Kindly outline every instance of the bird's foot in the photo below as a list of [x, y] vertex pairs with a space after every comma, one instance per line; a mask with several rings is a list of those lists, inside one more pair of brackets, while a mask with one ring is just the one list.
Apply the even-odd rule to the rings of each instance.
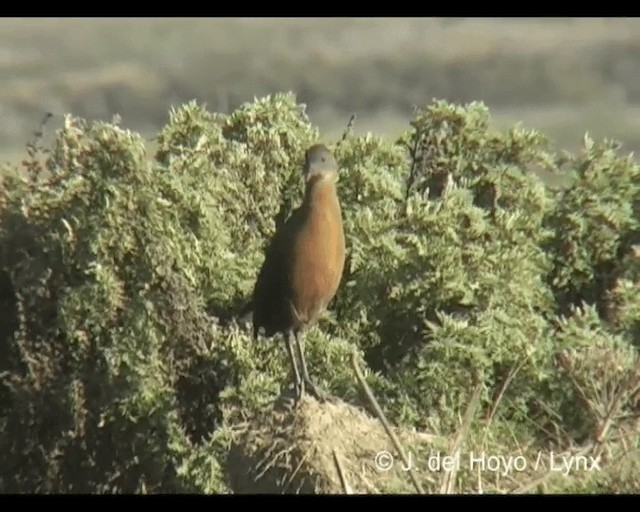
[[326, 402], [328, 397], [327, 393], [320, 388], [308, 377], [303, 379], [303, 386], [306, 387], [310, 395], [312, 395], [317, 400], [322, 403]]
[[318, 402], [323, 403], [329, 399], [329, 395], [315, 384], [310, 378], [301, 378], [299, 382], [294, 382], [294, 388], [293, 407], [297, 409], [307, 394], [313, 396]]
[[304, 396], [305, 392], [305, 383], [303, 379], [299, 379], [301, 380], [294, 382], [294, 392], [293, 405], [296, 409], [300, 404]]

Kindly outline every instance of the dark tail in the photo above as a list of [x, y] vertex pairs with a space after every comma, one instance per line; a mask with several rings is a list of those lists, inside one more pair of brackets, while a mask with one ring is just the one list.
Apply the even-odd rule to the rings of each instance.
[[253, 301], [251, 301], [245, 305], [239, 313], [237, 318], [239, 322], [247, 323], [252, 321], [253, 311]]
[[[238, 324], [245, 325], [252, 323], [253, 319], [253, 301], [251, 301], [244, 306], [237, 316], [237, 320]], [[255, 338], [255, 332], [254, 335]]]

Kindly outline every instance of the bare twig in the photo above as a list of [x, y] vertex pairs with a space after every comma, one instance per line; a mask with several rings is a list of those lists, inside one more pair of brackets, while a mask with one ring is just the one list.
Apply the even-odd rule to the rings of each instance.
[[291, 473], [286, 482], [283, 489], [283, 495], [285, 491], [286, 491], [293, 481], [295, 477], [299, 472], [305, 462], [308, 458], [310, 454], [310, 450], [307, 450], [301, 458], [299, 462], [293, 472]]
[[499, 405], [508, 387], [512, 381], [515, 376], [520, 370], [524, 365], [526, 359], [522, 359], [518, 364], [513, 366], [510, 370], [507, 376], [504, 380], [494, 401], [490, 411], [486, 418], [487, 423], [487, 427], [490, 426]]
[[42, 148], [40, 142], [44, 135], [44, 131], [46, 123], [53, 115], [51, 112], [46, 112], [43, 118], [38, 129], [33, 132], [33, 138], [26, 145], [27, 154], [31, 161], [25, 161], [22, 163], [26, 164], [27, 171], [36, 182], [38, 180], [42, 171], [42, 166], [35, 161], [40, 159], [37, 157], [42, 153], [48, 152]]
[[[454, 458], [459, 451], [468, 434], [474, 415], [479, 403], [480, 396], [482, 389], [482, 384], [478, 382], [475, 387], [472, 397], [468, 405], [460, 428], [457, 433], [451, 448], [451, 454]], [[452, 465], [451, 469], [446, 472], [441, 487], [441, 494], [451, 494], [453, 491], [453, 487], [457, 470], [456, 465]]]
[[587, 396], [583, 388], [574, 377], [571, 372], [567, 372], [568, 377], [574, 389], [577, 393], [577, 399], [582, 405], [591, 415], [596, 421], [598, 420], [600, 415], [591, 402]]
[[603, 422], [596, 432], [595, 440], [598, 445], [595, 451], [596, 456], [600, 454], [602, 449], [602, 445], [613, 422], [613, 418], [619, 413], [621, 398], [626, 394], [632, 395], [637, 391], [639, 386], [635, 378], [636, 373], [640, 370], [640, 361], [638, 361], [631, 372], [629, 377], [623, 385], [618, 390], [610, 404]]
[[[414, 183], [416, 179], [417, 167], [416, 169], [418, 149], [421, 139], [416, 132], [414, 136], [413, 146], [408, 147], [411, 158], [411, 165], [408, 176], [406, 181], [405, 204], [405, 211], [406, 209], [406, 205], [411, 194]], [[405, 213], [406, 216], [406, 210]]]
[[356, 113], [353, 113], [350, 118], [346, 127], [344, 131], [341, 139], [338, 144], [340, 144], [345, 141], [348, 135], [352, 132], [355, 120], [356, 120]]
[[380, 491], [367, 479], [366, 474], [366, 469], [364, 463], [363, 463], [361, 467], [360, 479], [365, 486], [371, 493], [380, 494]]
[[290, 451], [291, 453], [292, 448], [288, 447], [281, 450], [276, 454], [273, 457], [269, 458], [267, 454], [256, 466], [256, 470], [264, 464], [264, 468], [256, 475], [256, 480], [261, 479], [270, 469], [274, 467], [279, 458], [284, 455], [285, 457]]
[[339, 479], [342, 487], [345, 494], [353, 494], [353, 491], [346, 478], [346, 475], [337, 452], [336, 449], [333, 449], [334, 464], [335, 464]]
[[46, 112], [44, 115], [39, 127], [36, 131], [33, 132], [33, 138], [30, 144], [35, 147], [40, 139], [44, 136], [44, 132], [45, 126], [48, 121], [54, 115], [50, 112]]
[[417, 478], [407, 458], [404, 450], [380, 407], [367, 384], [358, 365], [355, 353], [352, 353], [351, 361], [355, 374], [367, 397], [371, 405], [374, 409], [386, 432], [403, 461], [403, 462], [408, 469], [409, 475], [416, 490], [420, 494], [426, 494]]

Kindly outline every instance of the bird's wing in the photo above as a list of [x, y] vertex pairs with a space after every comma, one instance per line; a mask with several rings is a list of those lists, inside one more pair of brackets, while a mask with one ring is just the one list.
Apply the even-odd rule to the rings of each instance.
[[287, 291], [289, 283], [288, 266], [296, 234], [302, 218], [302, 210], [296, 209], [286, 223], [275, 233], [265, 251], [265, 258], [258, 275], [254, 289], [252, 303], [254, 326], [255, 333], [263, 321], [261, 309], [274, 305], [274, 301], [282, 300], [288, 295]]

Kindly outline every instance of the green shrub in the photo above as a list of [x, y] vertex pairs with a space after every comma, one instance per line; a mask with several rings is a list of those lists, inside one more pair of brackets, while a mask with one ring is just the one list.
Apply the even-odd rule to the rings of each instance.
[[548, 217], [546, 223], [555, 233], [550, 253], [554, 263], [554, 270], [550, 276], [550, 284], [555, 294], [559, 311], [565, 312], [572, 306], [580, 305], [582, 301], [597, 305], [601, 314], [607, 316], [606, 294], [616, 285], [617, 280], [637, 268], [637, 256], [631, 256], [633, 245], [640, 243], [640, 169], [631, 157], [621, 158], [616, 155], [617, 144], [610, 141], [598, 146], [586, 135], [584, 154], [576, 157], [568, 157], [566, 164], [577, 171], [578, 177], [572, 186], [561, 193], [557, 200], [557, 206]]
[[[113, 123], [91, 123], [69, 116], [50, 150], [30, 153], [24, 171], [9, 174], [0, 192], [0, 305], [6, 313], [0, 320], [0, 449], [4, 455], [0, 483], [4, 492], [230, 492], [224, 465], [235, 429], [248, 418], [269, 408], [290, 382], [288, 361], [280, 339], [254, 341], [233, 319], [248, 299], [268, 239], [299, 202], [302, 191], [300, 171], [304, 149], [320, 138], [293, 95], [275, 95], [244, 105], [230, 115], [213, 114], [194, 102], [175, 109], [158, 137], [158, 153], [148, 156], [141, 137]], [[517, 126], [503, 134], [489, 130], [489, 111], [479, 103], [462, 106], [436, 102], [417, 112], [407, 132], [397, 141], [353, 135], [332, 146], [342, 168], [339, 182], [348, 246], [348, 263], [331, 314], [306, 334], [310, 368], [320, 385], [344, 400], [359, 403], [362, 397], [347, 362], [353, 350], [367, 363], [366, 375], [381, 405], [395, 422], [453, 436], [476, 388], [481, 392], [469, 440], [490, 439], [493, 447], [512, 454], [519, 447], [567, 447], [622, 432], [637, 411], [639, 280], [637, 252], [640, 196], [639, 167], [633, 160], [617, 156], [612, 147], [588, 143], [584, 156], [554, 155], [541, 134]], [[570, 188], [558, 191], [546, 188], [533, 171], [537, 166], [555, 174], [565, 167], [579, 175]], [[585, 485], [588, 489], [617, 488], [608, 472]], [[462, 473], [458, 485], [464, 489], [473, 475]], [[579, 488], [574, 480], [551, 489]]]

